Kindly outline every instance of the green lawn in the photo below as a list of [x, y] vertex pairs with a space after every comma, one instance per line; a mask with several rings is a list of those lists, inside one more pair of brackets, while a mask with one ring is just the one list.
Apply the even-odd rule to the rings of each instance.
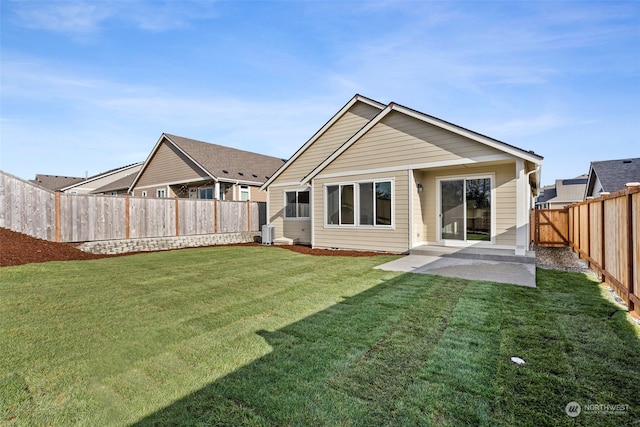
[[[371, 269], [393, 257], [313, 257], [271, 247], [219, 247], [146, 254], [92, 261], [38, 264], [0, 268], [0, 421], [9, 425], [294, 425], [424, 425], [445, 426], [640, 425], [640, 333], [620, 308], [602, 297], [599, 285], [580, 274], [538, 270], [538, 289], [438, 277], [387, 272]], [[576, 419], [566, 415], [565, 406], [572, 401], [582, 404], [582, 412]], [[516, 366], [509, 357], [520, 356], [528, 363]]]

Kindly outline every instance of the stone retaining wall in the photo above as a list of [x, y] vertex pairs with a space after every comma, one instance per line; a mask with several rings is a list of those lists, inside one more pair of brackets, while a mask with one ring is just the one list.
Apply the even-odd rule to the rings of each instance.
[[98, 254], [119, 254], [133, 252], [155, 251], [175, 249], [241, 243], [254, 242], [260, 234], [259, 232], [244, 232], [242, 233], [231, 233], [200, 235], [169, 237], [148, 238], [121, 240], [112, 240], [85, 242], [77, 248], [83, 251]]

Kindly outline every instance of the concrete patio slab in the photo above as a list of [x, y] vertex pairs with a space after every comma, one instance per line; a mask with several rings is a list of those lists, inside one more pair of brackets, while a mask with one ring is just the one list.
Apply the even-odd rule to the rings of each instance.
[[532, 287], [536, 287], [535, 264], [527, 262], [510, 262], [481, 259], [441, 256], [423, 255], [412, 254], [373, 268], [389, 271], [407, 272], [423, 274], [432, 274], [471, 280], [478, 280]]

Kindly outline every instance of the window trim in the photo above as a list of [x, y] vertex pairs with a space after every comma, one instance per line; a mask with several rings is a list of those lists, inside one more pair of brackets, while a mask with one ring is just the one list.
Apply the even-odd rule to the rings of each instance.
[[[156, 197], [159, 198], [167, 198], [166, 195], [166, 189], [156, 189]], [[162, 196], [161, 194], [162, 192]]]
[[[312, 209], [311, 188], [307, 188], [302, 190], [283, 190], [283, 216], [284, 220], [306, 220], [304, 221], [310, 220], [311, 216]], [[298, 216], [298, 193], [308, 192], [309, 196], [309, 216], [304, 217]], [[296, 216], [294, 217], [287, 216], [287, 193], [291, 193], [296, 192]]]
[[[364, 179], [325, 183], [323, 185], [323, 197], [324, 205], [323, 214], [324, 228], [342, 228], [371, 230], [388, 229], [395, 229], [395, 178], [377, 178], [375, 179]], [[336, 186], [340, 187], [338, 191], [339, 197], [339, 204], [341, 203], [341, 187], [346, 185], [352, 185], [354, 189], [354, 224], [341, 224], [341, 217], [338, 224], [329, 224], [328, 221], [329, 216], [327, 211], [328, 207], [328, 187]], [[376, 184], [390, 182], [391, 192], [391, 223], [386, 225], [376, 224], [376, 210], [375, 193]], [[360, 184], [371, 183], [373, 186], [373, 210], [373, 224], [361, 224], [360, 200]]]

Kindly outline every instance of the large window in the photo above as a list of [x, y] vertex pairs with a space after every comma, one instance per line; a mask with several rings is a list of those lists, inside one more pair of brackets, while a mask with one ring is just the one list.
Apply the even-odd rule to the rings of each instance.
[[368, 226], [392, 226], [392, 188], [391, 181], [373, 181], [326, 186], [326, 206], [325, 219], [327, 225]]
[[444, 179], [440, 180], [440, 213], [439, 217], [441, 238], [445, 240], [474, 241], [491, 241], [492, 222], [491, 177], [468, 177], [468, 178]]
[[289, 191], [285, 192], [285, 218], [310, 218], [309, 190], [303, 191]]

